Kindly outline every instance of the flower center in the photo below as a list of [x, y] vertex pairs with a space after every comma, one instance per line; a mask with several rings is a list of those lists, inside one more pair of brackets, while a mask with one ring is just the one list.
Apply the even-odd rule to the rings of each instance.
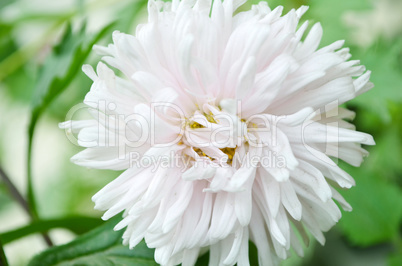
[[202, 108], [197, 108], [193, 115], [185, 118], [184, 125], [184, 132], [182, 142], [179, 144], [185, 144], [194, 151], [196, 155], [192, 154], [193, 159], [197, 161], [196, 157], [216, 163], [220, 165], [231, 165], [234, 160], [236, 149], [246, 141], [245, 137], [243, 135], [245, 124], [243, 120], [237, 116], [235, 111], [227, 108], [222, 108], [213, 104], [204, 104]]
[[227, 164], [231, 165], [233, 160], [234, 156], [237, 146], [234, 148], [225, 148], [219, 149], [228, 156]]
[[[234, 148], [222, 148], [218, 149], [221, 150], [224, 154], [228, 156], [227, 164], [231, 165], [234, 157], [237, 146]], [[199, 148], [193, 148], [194, 151], [201, 157], [207, 158], [211, 160], [212, 162], [214, 159], [214, 158], [209, 156], [203, 151]]]

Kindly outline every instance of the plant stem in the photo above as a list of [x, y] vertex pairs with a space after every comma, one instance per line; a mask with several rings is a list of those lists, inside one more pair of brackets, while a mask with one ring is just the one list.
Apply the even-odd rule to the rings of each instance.
[[[27, 202], [12, 182], [10, 178], [8, 176], [4, 171], [0, 165], [0, 175], [2, 178], [9, 191], [12, 196], [30, 216], [32, 220], [36, 221], [39, 219], [38, 218], [37, 214], [32, 212]], [[45, 241], [48, 246], [52, 246], [53, 244], [50, 238], [46, 233], [42, 233], [42, 235]]]
[[9, 191], [12, 196], [21, 206], [25, 211], [31, 215], [30, 212], [28, 205], [26, 201], [15, 186], [4, 171], [0, 165], [0, 175], [3, 179], [3, 180]]
[[39, 217], [38, 214], [36, 206], [36, 202], [34, 196], [33, 188], [32, 171], [32, 163], [31, 165], [32, 157], [32, 153], [33, 137], [36, 120], [34, 121], [32, 120], [29, 128], [28, 139], [27, 161], [27, 198], [28, 204], [33, 220], [38, 220]]
[[66, 217], [58, 218], [46, 220], [35, 221], [25, 226], [15, 229], [11, 231], [0, 233], [0, 237], [4, 245], [16, 240], [27, 236], [33, 234], [40, 232], [45, 232], [50, 229], [59, 228], [69, 229], [68, 230], [78, 235], [85, 233], [102, 224], [103, 223], [101, 219], [93, 217], [81, 216], [68, 216]]

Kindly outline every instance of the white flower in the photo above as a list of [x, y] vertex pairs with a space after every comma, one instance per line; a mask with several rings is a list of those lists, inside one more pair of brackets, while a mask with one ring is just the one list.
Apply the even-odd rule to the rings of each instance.
[[317, 50], [323, 32], [319, 23], [315, 24], [302, 42], [307, 22], [297, 29], [299, 20], [308, 7], [302, 7], [281, 17], [282, 7], [271, 10], [264, 1], [249, 10], [232, 15], [244, 1], [229, 0], [212, 2], [207, 0], [162, 2], [149, 0], [149, 22], [138, 26], [135, 36], [114, 32], [114, 44], [96, 48], [107, 64], [121, 72], [118, 76], [103, 63], [98, 63], [97, 74], [87, 65], [83, 70], [94, 82], [84, 101], [90, 107], [94, 120], [66, 122], [61, 126], [78, 133], [78, 143], [86, 149], [71, 158], [79, 165], [103, 169], [126, 170], [94, 196], [95, 208], [105, 211], [104, 220], [124, 211], [123, 219], [114, 230], [125, 229], [123, 242], [133, 248], [144, 238], [149, 247], [155, 248], [155, 260], [162, 265], [193, 265], [200, 253], [210, 251], [210, 265], [249, 265], [248, 242], [252, 240], [258, 249], [260, 265], [274, 265], [289, 256], [291, 247], [301, 256], [303, 251], [297, 232], [308, 242], [305, 227], [322, 245], [325, 240], [322, 232], [329, 230], [341, 217], [336, 201], [346, 210], [352, 209], [333, 187], [351, 188], [355, 181], [331, 160], [337, 157], [357, 167], [366, 153], [359, 144], [375, 144], [371, 136], [354, 130], [354, 126], [344, 120], [352, 119], [354, 113], [338, 106], [371, 88], [370, 75], [358, 61], [347, 61], [351, 56], [341, 40]]

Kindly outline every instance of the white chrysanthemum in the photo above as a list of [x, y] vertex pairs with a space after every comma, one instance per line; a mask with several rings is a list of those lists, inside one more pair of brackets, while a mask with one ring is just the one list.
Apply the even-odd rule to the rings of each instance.
[[121, 72], [118, 76], [103, 63], [98, 63], [97, 74], [87, 65], [83, 70], [94, 82], [84, 101], [90, 108], [94, 120], [66, 122], [61, 126], [78, 133], [78, 143], [86, 149], [72, 158], [79, 165], [103, 169], [126, 170], [93, 197], [97, 209], [105, 211], [104, 220], [124, 211], [123, 220], [116, 226], [116, 230], [125, 229], [123, 242], [133, 248], [144, 238], [149, 247], [155, 248], [155, 260], [162, 265], [193, 265], [199, 254], [210, 250], [210, 265], [249, 265], [248, 240], [252, 241], [258, 249], [260, 265], [275, 265], [290, 254], [291, 247], [301, 256], [303, 251], [297, 235], [308, 241], [305, 228], [322, 244], [325, 240], [322, 232], [329, 230], [341, 217], [336, 201], [346, 210], [352, 209], [333, 187], [349, 188], [354, 185], [353, 179], [332, 161], [336, 157], [358, 167], [366, 153], [359, 144], [375, 144], [371, 136], [354, 130], [354, 126], [344, 120], [353, 118], [353, 113], [338, 106], [371, 88], [370, 75], [358, 61], [347, 61], [351, 56], [341, 40], [317, 50], [322, 34], [321, 24], [315, 24], [302, 42], [307, 22], [297, 29], [299, 20], [308, 7], [302, 7], [281, 17], [282, 7], [271, 10], [263, 1], [249, 11], [232, 14], [244, 1], [229, 0], [223, 1], [189, 0], [166, 3], [150, 0], [148, 6], [149, 22], [138, 26], [135, 36], [115, 32], [113, 36], [114, 44], [96, 48], [107, 64]]

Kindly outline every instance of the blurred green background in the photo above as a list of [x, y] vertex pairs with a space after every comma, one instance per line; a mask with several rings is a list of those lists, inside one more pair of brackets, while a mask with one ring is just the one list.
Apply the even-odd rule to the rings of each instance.
[[[94, 66], [100, 58], [89, 50], [93, 43], [106, 44], [111, 42], [111, 31], [116, 30], [133, 34], [137, 24], [146, 21], [146, 1], [142, 0], [14, 0], [0, 0], [0, 167], [24, 198], [30, 199], [35, 198], [37, 212], [29, 214], [14, 197], [4, 178], [0, 178], [0, 239], [10, 265], [26, 265], [33, 255], [47, 248], [42, 236], [36, 232], [51, 228], [48, 234], [56, 245], [69, 242], [77, 236], [101, 224], [100, 212], [93, 210], [92, 195], [119, 174], [115, 172], [86, 169], [70, 163], [69, 158], [82, 149], [70, 143], [63, 130], [58, 129], [58, 123], [63, 121], [70, 108], [81, 103], [92, 82], [81, 72], [81, 65], [86, 62]], [[348, 103], [347, 107], [357, 113], [355, 121], [358, 130], [372, 134], [376, 140], [377, 146], [367, 147], [370, 155], [359, 169], [341, 164], [356, 180], [357, 185], [350, 190], [341, 192], [354, 208], [352, 213], [344, 213], [338, 225], [326, 234], [327, 242], [324, 248], [312, 241], [304, 259], [293, 256], [282, 265], [320, 265], [327, 266], [348, 265], [359, 266], [402, 265], [401, 219], [402, 215], [402, 39], [402, 0], [270, 0], [270, 8], [283, 4], [286, 11], [304, 4], [311, 7], [303, 18], [312, 23], [320, 21], [324, 29], [323, 46], [344, 38], [355, 60], [359, 59], [371, 72], [375, 88]], [[30, 172], [28, 166], [29, 127], [33, 133]], [[28, 190], [28, 175], [32, 178], [32, 192]], [[251, 4], [260, 1], [251, 1], [244, 6], [245, 10]]]

